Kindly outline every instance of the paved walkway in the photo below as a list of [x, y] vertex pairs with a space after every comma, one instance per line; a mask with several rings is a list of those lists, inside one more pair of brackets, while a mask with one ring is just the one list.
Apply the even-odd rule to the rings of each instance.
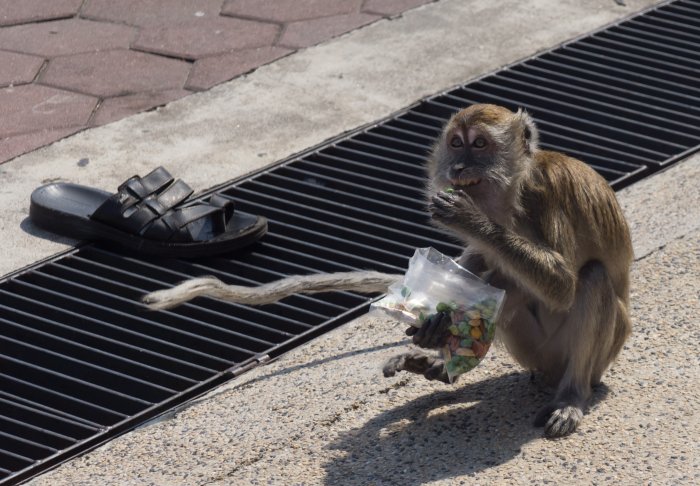
[[152, 109], [197, 91], [203, 91], [305, 47], [311, 46], [378, 20], [435, 0], [71, 0], [0, 0], [0, 163], [88, 128], [103, 125], [140, 112]]

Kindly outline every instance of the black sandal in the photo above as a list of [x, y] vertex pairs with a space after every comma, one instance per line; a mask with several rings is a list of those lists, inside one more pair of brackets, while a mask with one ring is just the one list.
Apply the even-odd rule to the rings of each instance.
[[194, 191], [181, 180], [176, 180], [161, 166], [143, 177], [133, 176], [121, 185], [116, 194], [85, 186], [69, 183], [53, 183], [39, 187], [31, 194], [30, 219], [41, 228], [76, 239], [97, 240], [146, 254], [173, 257], [197, 257], [213, 255], [241, 248], [255, 242], [267, 232], [267, 220], [263, 217], [235, 211], [233, 200], [215, 193], [208, 201], [188, 199]]

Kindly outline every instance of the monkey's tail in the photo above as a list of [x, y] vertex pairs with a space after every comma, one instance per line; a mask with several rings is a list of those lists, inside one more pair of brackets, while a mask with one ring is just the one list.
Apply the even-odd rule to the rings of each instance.
[[388, 274], [371, 271], [357, 271], [322, 274], [292, 276], [255, 287], [228, 285], [213, 277], [196, 278], [184, 282], [170, 289], [159, 290], [145, 295], [142, 300], [151, 310], [158, 310], [171, 308], [188, 301], [198, 296], [208, 296], [244, 304], [259, 305], [275, 302], [288, 296], [298, 293], [308, 294], [331, 291], [352, 291], [362, 293], [370, 293], [385, 292], [390, 285], [404, 276], [397, 274]]

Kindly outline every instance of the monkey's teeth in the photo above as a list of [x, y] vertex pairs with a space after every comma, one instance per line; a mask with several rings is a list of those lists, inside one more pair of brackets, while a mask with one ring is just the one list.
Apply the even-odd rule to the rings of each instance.
[[482, 179], [464, 179], [466, 180], [461, 180], [454, 184], [455, 187], [464, 187], [464, 188], [472, 186], [480, 183]]

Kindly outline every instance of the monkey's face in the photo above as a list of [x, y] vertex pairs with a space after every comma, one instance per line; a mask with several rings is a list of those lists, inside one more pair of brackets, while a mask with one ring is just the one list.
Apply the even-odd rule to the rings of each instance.
[[510, 189], [526, 169], [530, 159], [529, 154], [532, 148], [530, 142], [534, 125], [526, 114], [520, 112], [514, 113], [503, 107], [492, 105], [474, 105], [455, 114], [446, 126], [435, 146], [428, 166], [430, 178], [429, 197], [448, 187], [463, 191], [472, 197], [482, 207], [494, 206], [511, 193]]

